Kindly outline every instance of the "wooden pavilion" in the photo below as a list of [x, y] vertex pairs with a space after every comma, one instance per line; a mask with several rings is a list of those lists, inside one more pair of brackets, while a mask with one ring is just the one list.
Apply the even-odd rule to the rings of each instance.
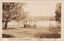
[[24, 21], [24, 27], [34, 27], [34, 29], [37, 25], [37, 19], [34, 17], [27, 17]]

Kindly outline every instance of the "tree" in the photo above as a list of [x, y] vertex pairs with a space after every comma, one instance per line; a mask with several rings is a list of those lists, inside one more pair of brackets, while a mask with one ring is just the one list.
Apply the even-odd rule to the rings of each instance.
[[57, 19], [55, 19], [59, 24], [61, 21], [61, 3], [57, 3], [56, 8], [55, 15], [56, 13], [55, 18]]
[[3, 17], [2, 22], [6, 24], [3, 24], [6, 26], [4, 26], [6, 30], [7, 28], [7, 23], [11, 21], [12, 20], [20, 20], [21, 18], [21, 20], [27, 17], [26, 11], [25, 13], [22, 7], [22, 6], [26, 4], [27, 3], [22, 3], [16, 2], [18, 3], [10, 2], [4, 2], [2, 6], [3, 7], [2, 10], [3, 11], [2, 14]]
[[[60, 35], [60, 33], [58, 32], [61, 32], [61, 3], [57, 3], [56, 8], [55, 15], [56, 13], [55, 18], [55, 19], [57, 23], [55, 27], [51, 25], [50, 27], [52, 28], [49, 28], [49, 32], [50, 30], [53, 34]], [[60, 37], [61, 37], [62, 36], [60, 36]]]

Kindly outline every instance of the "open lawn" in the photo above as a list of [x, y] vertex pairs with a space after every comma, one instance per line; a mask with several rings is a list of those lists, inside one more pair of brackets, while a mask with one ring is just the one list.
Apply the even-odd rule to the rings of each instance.
[[8, 27], [8, 29], [7, 30], [3, 29], [2, 37], [5, 38], [60, 38], [62, 36], [59, 34], [53, 34], [51, 31], [50, 32], [48, 27], [44, 27], [34, 28], [28, 28], [16, 27]]

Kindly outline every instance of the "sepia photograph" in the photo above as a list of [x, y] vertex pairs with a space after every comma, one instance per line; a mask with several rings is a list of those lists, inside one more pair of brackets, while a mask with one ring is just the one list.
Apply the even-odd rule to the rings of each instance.
[[27, 2], [2, 2], [2, 38], [61, 38], [61, 4], [62, 6], [61, 2], [57, 2], [49, 1], [51, 2], [47, 1], [29, 1]]

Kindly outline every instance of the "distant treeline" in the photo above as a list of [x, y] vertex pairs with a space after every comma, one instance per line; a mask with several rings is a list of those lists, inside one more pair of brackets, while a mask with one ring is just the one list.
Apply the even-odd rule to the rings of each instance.
[[55, 16], [44, 16], [46, 17], [42, 16], [35, 16], [37, 17], [33, 17], [40, 21], [55, 21]]

